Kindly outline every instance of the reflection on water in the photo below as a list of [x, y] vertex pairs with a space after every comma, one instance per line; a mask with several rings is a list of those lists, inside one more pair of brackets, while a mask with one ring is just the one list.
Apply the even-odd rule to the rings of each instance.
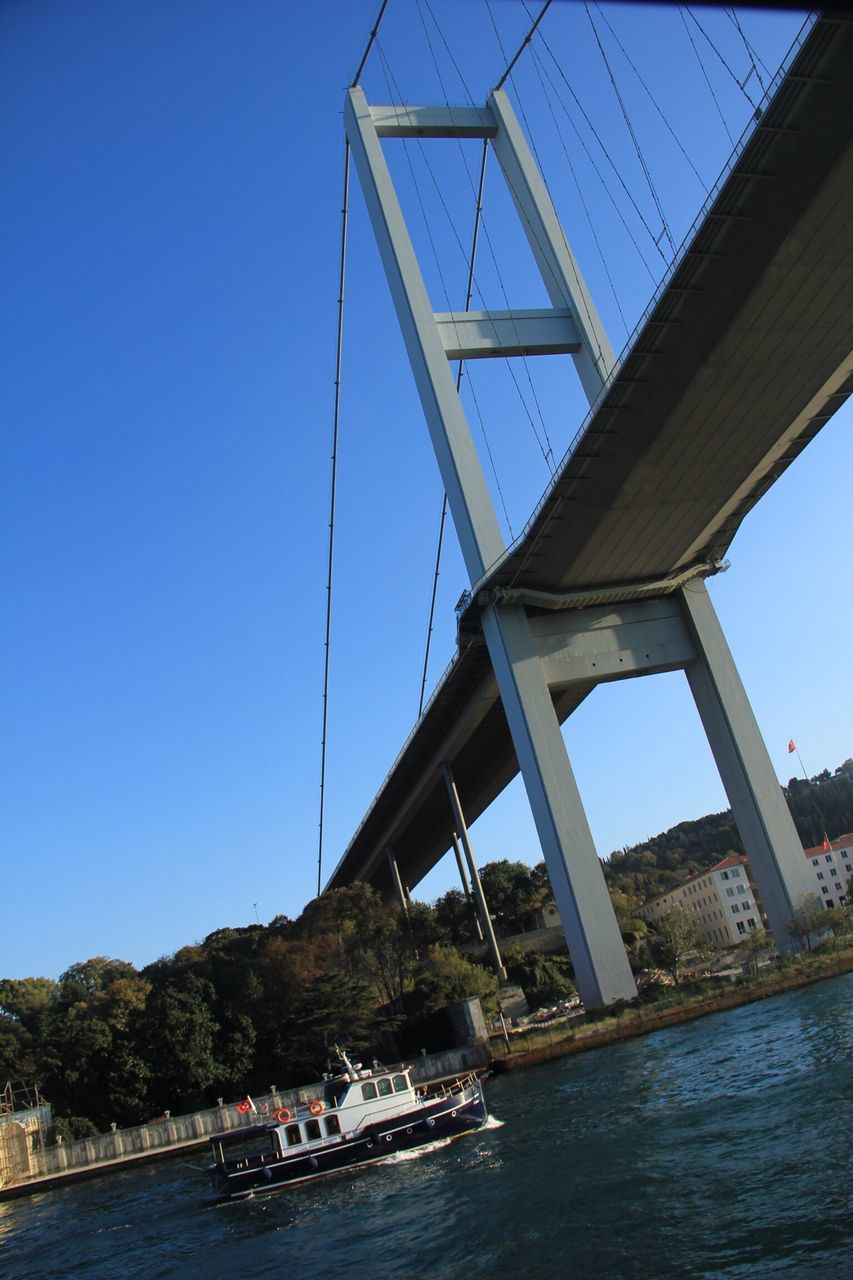
[[610, 1280], [842, 1280], [849, 1273], [849, 1156], [843, 1109], [851, 1085], [849, 1008], [853, 977], [848, 976], [666, 1031], [489, 1082], [486, 1099], [499, 1122], [416, 1160], [398, 1161], [301, 1189], [202, 1209], [203, 1178], [174, 1160], [0, 1206], [1, 1280], [53, 1280], [57, 1277], [257, 1280], [262, 1277], [487, 1277], [491, 1280], [563, 1277]]

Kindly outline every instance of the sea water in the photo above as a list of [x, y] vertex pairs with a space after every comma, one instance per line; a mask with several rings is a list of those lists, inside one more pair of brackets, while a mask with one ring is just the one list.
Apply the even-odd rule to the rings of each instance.
[[845, 1280], [853, 1275], [850, 1193], [851, 1000], [853, 976], [849, 975], [658, 1033], [489, 1081], [485, 1088], [492, 1121], [485, 1129], [420, 1156], [242, 1202], [202, 1207], [205, 1178], [189, 1165], [204, 1162], [197, 1153], [0, 1205], [0, 1274], [2, 1280], [133, 1279], [156, 1280], [361, 1277], [522, 1280], [528, 1277], [576, 1277], [580, 1280], [729, 1280]]

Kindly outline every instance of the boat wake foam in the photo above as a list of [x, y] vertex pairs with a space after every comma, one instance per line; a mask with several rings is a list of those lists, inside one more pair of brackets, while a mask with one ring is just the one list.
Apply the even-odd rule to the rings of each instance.
[[453, 1137], [445, 1137], [410, 1150], [393, 1153], [380, 1162], [384, 1164], [397, 1164], [417, 1159], [424, 1155], [446, 1147], [453, 1141]]
[[490, 1114], [489, 1114], [481, 1128], [486, 1130], [493, 1129], [498, 1129], [505, 1126], [505, 1122]]

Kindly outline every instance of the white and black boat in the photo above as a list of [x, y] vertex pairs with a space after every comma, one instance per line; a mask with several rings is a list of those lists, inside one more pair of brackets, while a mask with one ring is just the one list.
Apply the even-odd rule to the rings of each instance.
[[344, 1172], [447, 1138], [457, 1138], [482, 1126], [488, 1117], [481, 1084], [474, 1074], [457, 1079], [425, 1097], [413, 1085], [410, 1068], [365, 1070], [341, 1054], [341, 1073], [326, 1079], [322, 1097], [291, 1110], [281, 1108], [272, 1121], [214, 1135], [211, 1139], [213, 1160], [206, 1170], [214, 1192], [207, 1199], [213, 1201], [238, 1199]]

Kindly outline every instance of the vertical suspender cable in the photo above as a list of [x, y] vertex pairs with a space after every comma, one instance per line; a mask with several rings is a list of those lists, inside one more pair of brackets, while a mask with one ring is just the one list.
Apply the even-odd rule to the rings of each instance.
[[319, 897], [322, 886], [323, 835], [327, 738], [332, 588], [337, 461], [341, 382], [341, 376], [347, 228], [350, 147], [348, 139], [345, 143], [339, 282], [334, 405], [332, 442], [328, 561], [324, 670], [321, 757], [318, 862], [318, 875], [317, 892]]
[[[434, 574], [419, 703], [418, 718], [423, 711], [432, 633], [433, 629], [437, 590], [447, 510], [447, 495], [445, 490], [442, 502], [439, 533]], [[488, 141], [484, 139], [477, 195], [473, 235], [471, 248], [464, 311], [469, 311], [473, 292], [476, 255], [482, 211], [483, 192], [488, 151]], [[459, 360], [456, 383], [457, 393], [460, 389], [465, 361]]]

